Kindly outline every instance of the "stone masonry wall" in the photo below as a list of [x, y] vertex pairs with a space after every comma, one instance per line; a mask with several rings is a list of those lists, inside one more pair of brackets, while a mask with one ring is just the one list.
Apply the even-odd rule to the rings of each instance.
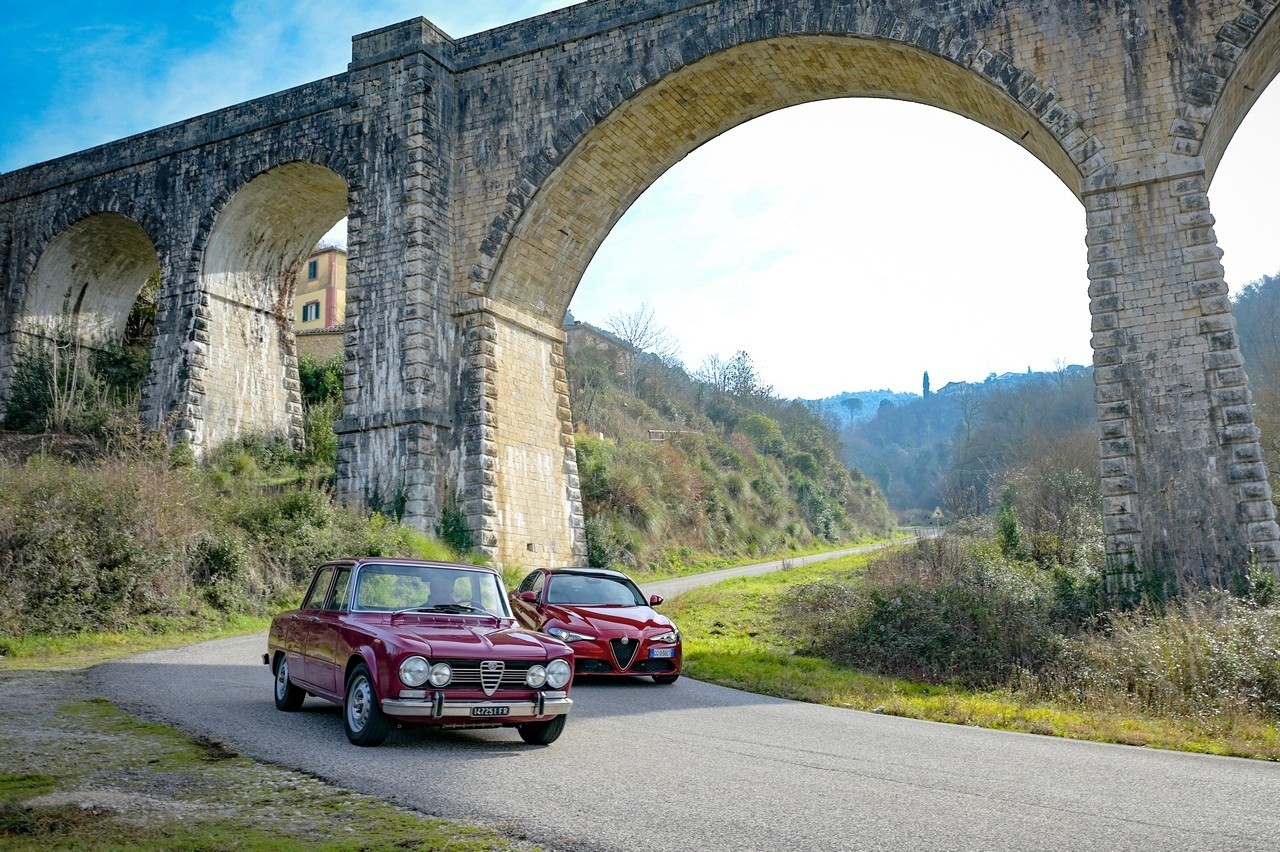
[[[1107, 536], [1118, 586], [1150, 566], [1172, 565], [1199, 584], [1216, 585], [1246, 560], [1280, 565], [1280, 542], [1209, 208], [1209, 178], [1244, 112], [1280, 68], [1280, 20], [1273, 0], [1136, 0], [1121, 4], [989, 0], [596, 0], [456, 41], [421, 18], [358, 36], [345, 74], [0, 177], [0, 404], [5, 400], [37, 266], [53, 240], [87, 217], [110, 212], [139, 227], [154, 248], [163, 288], [142, 415], [152, 425], [202, 449], [255, 424], [296, 421], [292, 328], [284, 318], [291, 264], [325, 218], [350, 213], [344, 413], [339, 429], [338, 491], [430, 529], [448, 501], [458, 501], [481, 551], [500, 563], [561, 564], [587, 558], [559, 325], [587, 263], [631, 202], [676, 161], [711, 138], [765, 112], [821, 98], [871, 96], [916, 100], [970, 117], [1026, 147], [1080, 197], [1088, 229], [1089, 282], [1081, 281], [1081, 298], [1091, 298]], [[321, 211], [310, 219], [289, 215], [287, 198], [299, 190]], [[257, 385], [228, 382], [227, 372], [256, 362]], [[110, 235], [110, 217], [79, 233]]]

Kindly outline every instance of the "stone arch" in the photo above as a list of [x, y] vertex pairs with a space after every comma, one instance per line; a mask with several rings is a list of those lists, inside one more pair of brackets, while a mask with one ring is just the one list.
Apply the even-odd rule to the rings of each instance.
[[205, 450], [237, 437], [254, 433], [285, 434], [297, 443], [301, 437], [301, 408], [291, 310], [296, 274], [320, 238], [348, 212], [348, 181], [338, 171], [312, 162], [294, 161], [263, 169], [225, 191], [197, 237], [195, 263], [199, 271], [198, 303], [194, 306], [187, 352], [193, 376], [199, 376], [189, 401], [192, 415], [184, 425], [191, 433], [183, 436]]
[[578, 113], [555, 133], [553, 143], [530, 161], [481, 248], [481, 261], [471, 272], [471, 292], [517, 308], [543, 321], [558, 324], [586, 265], [617, 220], [649, 185], [692, 150], [731, 128], [772, 111], [810, 101], [843, 97], [886, 97], [931, 105], [962, 115], [1008, 137], [1037, 157], [1080, 198], [1084, 179], [1105, 169], [1107, 163], [1100, 141], [1087, 133], [1078, 115], [1061, 104], [1056, 93], [1001, 55], [991, 54], [971, 39], [935, 32], [928, 39], [915, 24], [916, 41], [887, 38], [870, 39], [828, 35], [779, 36], [734, 45], [673, 68], [641, 86], [626, 80], [615, 89], [618, 104], [606, 99]]
[[1174, 154], [1204, 158], [1206, 180], [1211, 181], [1227, 147], [1250, 109], [1264, 90], [1280, 73], [1280, 15], [1275, 14], [1276, 5], [1242, 2], [1235, 18], [1220, 28], [1199, 72], [1181, 93], [1181, 104], [1171, 130]]
[[[1010, 138], [1044, 163], [1080, 199], [1086, 179], [1109, 166], [1101, 144], [1052, 90], [1001, 54], [992, 53], [965, 34], [953, 34], [888, 17], [878, 18], [872, 38], [830, 33], [832, 24], [809, 18], [774, 21], [776, 29], [799, 28], [801, 32], [764, 33], [737, 43], [728, 34], [685, 43], [646, 66], [645, 79], [625, 78], [598, 100], [564, 121], [541, 153], [526, 161], [503, 214], [495, 219], [470, 277], [471, 300], [461, 308], [465, 340], [463, 418], [470, 425], [462, 467], [467, 489], [465, 513], [478, 545], [496, 561], [531, 560], [559, 548], [580, 563], [587, 557], [560, 325], [577, 285], [597, 249], [634, 200], [675, 163], [717, 135], [766, 113], [807, 102], [844, 97], [886, 97], [939, 107], [975, 121]], [[550, 534], [537, 523], [569, 529], [568, 547], [541, 543]], [[537, 366], [532, 374], [512, 375], [495, 366], [502, 358]], [[520, 424], [501, 421], [496, 413], [513, 407], [518, 397], [526, 415]], [[511, 496], [523, 493], [539, 510], [531, 512]]]
[[135, 219], [117, 212], [101, 212], [86, 216], [58, 231], [39, 254], [28, 277], [22, 314], [24, 331], [45, 335], [65, 329], [87, 344], [112, 344], [122, 341], [130, 312], [148, 278], [160, 269], [156, 247], [148, 233]]

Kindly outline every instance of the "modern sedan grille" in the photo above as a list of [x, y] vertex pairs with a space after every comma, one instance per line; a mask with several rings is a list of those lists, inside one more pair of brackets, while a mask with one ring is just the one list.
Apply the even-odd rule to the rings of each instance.
[[640, 644], [638, 640], [631, 640], [624, 637], [623, 639], [611, 639], [610, 643], [614, 658], [617, 663], [619, 669], [627, 669], [630, 665], [638, 649]]

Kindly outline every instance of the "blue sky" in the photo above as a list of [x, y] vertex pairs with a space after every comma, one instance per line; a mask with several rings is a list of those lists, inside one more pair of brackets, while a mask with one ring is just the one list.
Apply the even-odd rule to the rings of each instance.
[[[571, 308], [577, 318], [601, 325], [646, 303], [680, 342], [682, 359], [693, 370], [709, 355], [749, 351], [762, 376], [784, 396], [820, 397], [862, 388], [918, 391], [926, 369], [935, 389], [951, 381], [979, 381], [988, 374], [1090, 361], [1084, 218], [1078, 202], [1043, 166], [1011, 142], [967, 120], [919, 105], [877, 100], [843, 100], [800, 106], [761, 118], [709, 142], [658, 180], [620, 221], [588, 269]], [[0, 19], [0, 79], [6, 79], [6, 109], [0, 112], [0, 170], [11, 170], [340, 72], [349, 60], [351, 35], [422, 15], [457, 37], [572, 4], [531, 0], [353, 0], [339, 4], [317, 0], [182, 2], [64, 0], [58, 3], [15, 4]], [[1279, 85], [1261, 99], [1227, 153], [1210, 193], [1231, 287], [1280, 271], [1280, 249], [1262, 199], [1280, 193], [1280, 173], [1269, 144], [1280, 127]]]

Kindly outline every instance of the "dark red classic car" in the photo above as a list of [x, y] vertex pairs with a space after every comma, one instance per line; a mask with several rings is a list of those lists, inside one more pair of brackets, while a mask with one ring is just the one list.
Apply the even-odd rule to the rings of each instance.
[[596, 675], [649, 675], [659, 684], [675, 683], [682, 669], [682, 645], [679, 631], [669, 619], [652, 609], [663, 601], [657, 594], [646, 600], [638, 586], [623, 573], [611, 570], [569, 567], [536, 570], [528, 575], [511, 595], [512, 609], [521, 624], [572, 645], [576, 673]]
[[411, 723], [455, 727], [515, 727], [524, 742], [548, 745], [560, 736], [572, 703], [570, 696], [574, 652], [563, 642], [519, 627], [509, 609], [499, 574], [493, 568], [382, 557], [337, 560], [318, 567], [300, 608], [274, 617], [264, 658], [275, 676], [275, 705], [282, 711], [298, 710], [308, 694], [341, 705], [346, 736], [357, 746], [381, 744], [394, 724]]

